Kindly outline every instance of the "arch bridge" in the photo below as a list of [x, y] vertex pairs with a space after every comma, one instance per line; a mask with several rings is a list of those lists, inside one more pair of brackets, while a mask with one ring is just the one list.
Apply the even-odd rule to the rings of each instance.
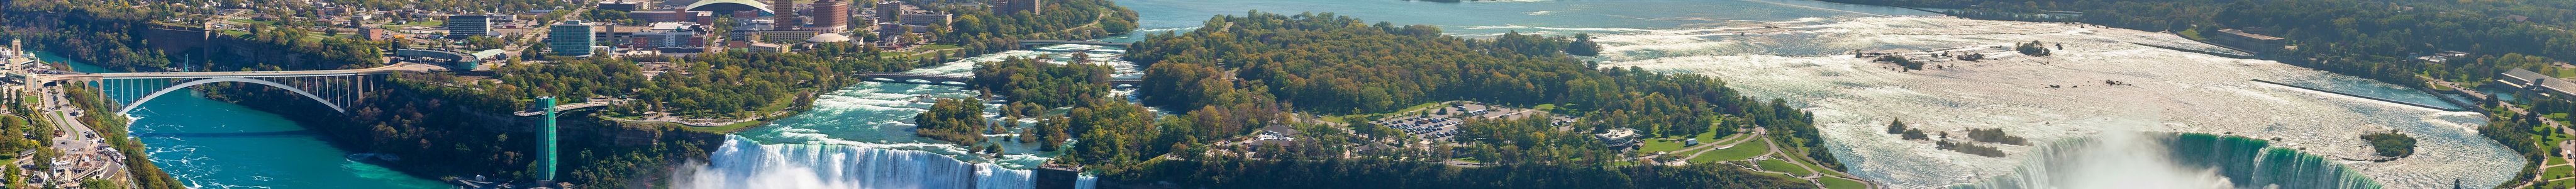
[[348, 112], [345, 106], [367, 100], [363, 97], [373, 89], [372, 76], [406, 72], [425, 72], [442, 70], [446, 68], [433, 65], [405, 63], [374, 68], [335, 70], [289, 71], [192, 72], [97, 73], [74, 73], [32, 74], [31, 81], [41, 84], [76, 83], [91, 86], [90, 90], [96, 90], [107, 103], [118, 108], [115, 112], [128, 112], [149, 101], [179, 90], [202, 85], [218, 83], [246, 83], [278, 88], [320, 103], [337, 112]]
[[[889, 73], [865, 73], [856, 75], [863, 81], [931, 85], [954, 86], [965, 87], [971, 87], [972, 76], [937, 75], [933, 74]], [[1141, 79], [1131, 78], [1123, 78], [1119, 79], [1110, 79], [1103, 82], [1115, 88], [1134, 88], [1141, 84]]]

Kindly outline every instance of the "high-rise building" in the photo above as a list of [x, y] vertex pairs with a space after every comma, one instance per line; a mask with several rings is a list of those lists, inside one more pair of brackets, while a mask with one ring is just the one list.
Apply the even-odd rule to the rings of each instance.
[[954, 18], [952, 14], [930, 12], [926, 11], [917, 11], [913, 13], [907, 13], [901, 14], [899, 23], [907, 25], [943, 25], [951, 23]]
[[1024, 12], [1033, 15], [1041, 13], [1040, 8], [1043, 7], [1041, 0], [996, 0], [996, 4], [991, 10], [995, 11], [994, 13], [998, 15], [1005, 15]]
[[714, 16], [713, 12], [703, 11], [637, 11], [629, 13], [629, 17], [645, 22], [694, 22], [700, 24], [711, 24]]
[[593, 54], [591, 47], [596, 40], [593, 35], [593, 26], [576, 20], [577, 21], [566, 21], [560, 24], [550, 26], [547, 38], [549, 49], [554, 51], [556, 55], [571, 56], [584, 56]]
[[451, 38], [460, 39], [472, 36], [493, 36], [490, 32], [492, 26], [491, 21], [493, 16], [485, 15], [450, 15], [443, 25], [443, 28], [449, 31], [446, 37]]
[[651, 1], [639, 0], [605, 0], [596, 4], [597, 9], [604, 10], [614, 10], [630, 12], [648, 9], [652, 4]]
[[814, 29], [829, 32], [837, 32], [846, 30], [850, 24], [848, 22], [851, 11], [849, 8], [851, 2], [844, 0], [824, 0], [813, 4], [811, 21]]
[[794, 30], [798, 24], [794, 21], [802, 21], [798, 17], [793, 4], [793, 0], [771, 0], [769, 6], [775, 13], [775, 17], [773, 17], [773, 21], [774, 30]]
[[876, 22], [897, 22], [902, 13], [915, 9], [899, 1], [885, 1], [875, 5], [874, 9], [876, 14], [874, 15], [877, 20]]

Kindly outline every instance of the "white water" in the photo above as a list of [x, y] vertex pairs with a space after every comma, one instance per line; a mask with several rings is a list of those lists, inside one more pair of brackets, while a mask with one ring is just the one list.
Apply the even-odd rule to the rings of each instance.
[[[2476, 136], [2472, 128], [2487, 121], [2473, 112], [2447, 112], [2251, 82], [2255, 79], [2338, 85], [2337, 89], [2398, 90], [2388, 85], [2270, 61], [2229, 58], [2150, 47], [2139, 44], [2222, 50], [2170, 34], [2069, 24], [1916, 17], [1867, 17], [1861, 18], [1803, 19], [1791, 22], [1742, 21], [1694, 29], [1626, 31], [1594, 36], [1607, 47], [1601, 65], [1716, 76], [1754, 98], [1781, 98], [1812, 111], [1829, 147], [1857, 175], [1898, 188], [1936, 187], [1970, 183], [2010, 173], [2029, 159], [2033, 146], [1991, 145], [2013, 154], [2004, 158], [1990, 158], [1936, 149], [1934, 144], [1901, 140], [1882, 132], [1889, 120], [1901, 118], [1911, 126], [1931, 131], [1994, 127], [2039, 142], [2092, 136], [2109, 130], [2221, 134], [2273, 140], [2273, 145], [2332, 158], [2369, 158], [2372, 152], [2358, 134], [2395, 131], [2419, 138], [2417, 154], [2390, 162], [2342, 162], [2390, 188], [2448, 188], [2456, 180], [2470, 188], [2501, 184], [2520, 164], [2522, 160], [2492, 141]], [[1893, 66], [1847, 55], [1852, 51], [1900, 50], [1910, 52], [1963, 48], [1989, 57], [1983, 61], [1934, 61], [1945, 68], [1903, 72], [1890, 70]], [[2065, 45], [2055, 56], [2036, 57], [2010, 52], [2010, 44], [2031, 41]], [[2133, 84], [2125, 86], [2104, 86], [2104, 79]], [[2402, 91], [2363, 94], [2424, 95]], [[2151, 174], [2189, 173], [2193, 170], [2176, 170]], [[2081, 87], [2052, 88], [2048, 85]]]
[[2024, 174], [2009, 175], [1991, 182], [2012, 181], [2011, 183], [1978, 183], [1984, 188], [2067, 188], [2090, 189], [2220, 189], [2233, 188], [2234, 184], [2212, 168], [2193, 168], [2177, 164], [2169, 157], [2171, 153], [2165, 145], [2140, 133], [2123, 131], [2119, 132], [2106, 132], [2070, 145], [2057, 146], [2063, 149], [2041, 149], [2029, 154], [2030, 158], [2039, 159], [2025, 164], [2015, 170]]
[[[920, 151], [837, 145], [779, 144], [760, 144], [745, 138], [729, 136], [725, 144], [712, 155], [713, 162], [695, 166], [672, 177], [678, 179], [674, 188], [713, 189], [865, 188], [961, 188], [1016, 189], [1034, 188], [1030, 170], [1015, 170], [992, 164], [964, 162], [945, 155]], [[1078, 186], [1088, 189], [1092, 178], [1086, 177]]]
[[[811, 109], [801, 114], [730, 135], [724, 147], [710, 156], [712, 162], [691, 167], [689, 171], [674, 175], [676, 188], [966, 188], [1001, 188], [1022, 189], [1034, 187], [1029, 169], [1049, 160], [1057, 153], [1039, 151], [1035, 143], [1012, 142], [1003, 138], [1011, 134], [988, 134], [1000, 143], [1005, 155], [997, 157], [972, 151], [979, 148], [914, 136], [911, 116], [924, 112], [929, 104], [915, 101], [920, 97], [973, 98], [976, 92], [959, 87], [873, 82], [863, 82], [818, 96]], [[1072, 62], [1070, 53], [1088, 53], [1092, 62], [1109, 64], [1119, 72], [1115, 77], [1135, 77], [1133, 65], [1117, 60], [1117, 50], [1096, 50], [1094, 46], [1062, 45], [1028, 50], [1006, 51], [908, 71], [917, 74], [970, 75], [976, 63], [999, 61], [1012, 57], [1027, 58], [1043, 55], [1053, 56], [1046, 61], [1061, 64]], [[1076, 184], [1078, 188], [1090, 188], [1095, 178], [1084, 175]], [[997, 106], [990, 106], [984, 116], [998, 121]]]

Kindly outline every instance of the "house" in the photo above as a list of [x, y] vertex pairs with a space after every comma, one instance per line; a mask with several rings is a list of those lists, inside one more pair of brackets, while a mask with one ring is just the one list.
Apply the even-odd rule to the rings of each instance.
[[2443, 52], [2435, 53], [2434, 55], [2422, 56], [2416, 57], [2416, 59], [2423, 60], [2436, 63], [2445, 62], [2451, 59], [2455, 59], [2465, 57], [2469, 55], [2465, 52], [2455, 51], [2445, 51]]
[[1283, 125], [1272, 125], [1267, 127], [1261, 128], [1256, 137], [1257, 140], [1268, 141], [1294, 141], [1296, 135], [1301, 134], [1301, 132]]
[[2573, 82], [2524, 69], [2517, 68], [2505, 72], [2497, 78], [2496, 82], [2504, 84], [2509, 87], [2517, 89], [2523, 89], [2530, 92], [2539, 92], [2548, 95], [2559, 95], [2563, 96], [2576, 95], [2576, 82]]
[[1636, 142], [1634, 139], [1638, 135], [1637, 130], [1629, 128], [1615, 128], [1595, 135], [1596, 138], [1602, 140], [1603, 143], [1614, 147], [1630, 145]]
[[1245, 141], [1244, 143], [1250, 145], [1278, 145], [1282, 146], [1289, 145], [1293, 145], [1297, 138], [1302, 132], [1284, 125], [1271, 125], [1259, 129], [1252, 140]]
[[2532, 88], [2534, 84], [2542, 80], [2551, 79], [2549, 76], [2524, 69], [2516, 68], [2505, 72], [2497, 78], [2497, 82], [2502, 83], [2517, 88]]

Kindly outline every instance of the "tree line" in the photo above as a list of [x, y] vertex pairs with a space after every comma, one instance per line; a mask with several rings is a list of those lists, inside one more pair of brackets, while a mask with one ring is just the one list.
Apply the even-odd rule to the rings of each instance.
[[[1367, 176], [1390, 178], [1429, 178], [1460, 171], [1516, 178], [1550, 174], [1532, 169], [1569, 169], [1604, 174], [1638, 169], [1659, 170], [1671, 168], [1644, 166], [1604, 169], [1617, 159], [1588, 134], [1614, 128], [1634, 128], [1649, 136], [1676, 136], [1759, 127], [1769, 128], [1787, 150], [1804, 151], [1830, 168], [1841, 169], [1825, 150], [1808, 114], [1778, 99], [1765, 101], [1743, 96], [1717, 79], [1699, 75], [1657, 73], [1637, 68], [1601, 68], [1573, 57], [1573, 53], [1597, 53], [1598, 47], [1585, 37], [1527, 35], [1514, 32], [1487, 39], [1470, 39], [1440, 34], [1439, 28], [1426, 25], [1397, 26], [1383, 21], [1374, 24], [1330, 13], [1276, 14], [1257, 12], [1213, 17], [1196, 32], [1152, 34], [1134, 45], [1126, 59], [1147, 69], [1137, 97], [1143, 105], [1184, 113], [1154, 121], [1140, 108], [1110, 114], [1135, 120], [1090, 126], [1096, 131], [1073, 134], [1082, 139], [1068, 158], [1113, 180], [1168, 180], [1218, 186], [1291, 186], [1302, 180], [1370, 180], [1350, 183], [1378, 183]], [[1292, 112], [1329, 115], [1386, 112], [1417, 104], [1454, 100], [1467, 100], [1514, 106], [1557, 105], [1581, 120], [1561, 127], [1540, 115], [1531, 119], [1470, 121], [1457, 143], [1478, 145], [1466, 148], [1439, 148], [1426, 151], [1357, 148], [1387, 136], [1353, 136], [1336, 127], [1285, 119]], [[1303, 131], [1298, 143], [1286, 145], [1236, 145], [1223, 150], [1264, 154], [1256, 157], [1207, 156], [1202, 153], [1222, 147], [1198, 143], [1240, 136], [1270, 125], [1283, 125]], [[1516, 167], [1400, 173], [1354, 173], [1299, 168], [1318, 162], [1353, 162], [1331, 170], [1401, 170], [1405, 167], [1447, 167], [1430, 161], [1470, 157]], [[1631, 177], [1554, 180], [1566, 184], [1646, 182], [1642, 172]], [[1790, 187], [1757, 182], [1771, 176], [1706, 180], [1717, 184]], [[1403, 161], [1367, 160], [1370, 156], [1344, 157], [1345, 153], [1374, 154], [1414, 154], [1421, 157]], [[1168, 166], [1233, 164], [1241, 167], [1188, 172]], [[1108, 154], [1080, 148], [1095, 143], [1131, 148]], [[1742, 171], [1740, 167], [1717, 166], [1700, 173]], [[1166, 154], [1183, 161], [1148, 161], [1152, 154]], [[1304, 175], [1301, 178], [1251, 175]], [[1123, 107], [1125, 103], [1107, 103], [1099, 106]], [[1085, 121], [1076, 120], [1073, 127], [1086, 127]], [[1499, 183], [1488, 181], [1458, 181], [1468, 183]], [[1257, 178], [1239, 180], [1213, 178]]]
[[1001, 97], [1015, 103], [1023, 102], [1046, 107], [1070, 107], [1078, 102], [1107, 95], [1110, 86], [1105, 82], [1109, 79], [1112, 68], [1104, 65], [1088, 64], [1054, 64], [1041, 61], [1051, 57], [1039, 56], [1032, 58], [1011, 57], [1001, 61], [978, 63], [973, 72], [974, 77], [968, 82], [985, 95]]
[[943, 27], [934, 25], [935, 31], [924, 36], [912, 37], [907, 40], [917, 40], [925, 37], [940, 44], [951, 44], [967, 47], [961, 54], [971, 56], [1016, 49], [1018, 45], [1016, 41], [1024, 39], [1044, 39], [1065, 40], [1102, 38], [1130, 32], [1137, 27], [1137, 13], [1108, 0], [1051, 0], [1042, 2], [1041, 13], [996, 14], [983, 4], [968, 4], [930, 3], [932, 1], [907, 1], [926, 9], [942, 11], [955, 14], [953, 21]]

